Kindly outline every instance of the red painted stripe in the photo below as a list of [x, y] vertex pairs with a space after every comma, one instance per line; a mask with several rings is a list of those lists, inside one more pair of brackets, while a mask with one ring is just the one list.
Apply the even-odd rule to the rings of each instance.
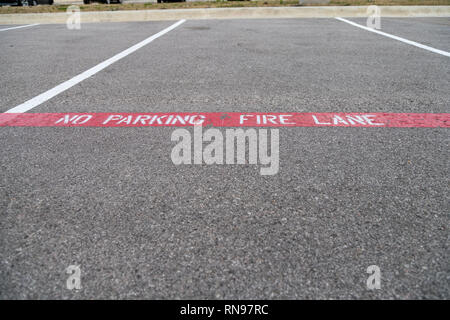
[[0, 126], [65, 127], [147, 127], [168, 126], [177, 127], [192, 126], [199, 120], [203, 126], [226, 127], [450, 127], [450, 113], [444, 113], [16, 113], [2, 113], [0, 117]]

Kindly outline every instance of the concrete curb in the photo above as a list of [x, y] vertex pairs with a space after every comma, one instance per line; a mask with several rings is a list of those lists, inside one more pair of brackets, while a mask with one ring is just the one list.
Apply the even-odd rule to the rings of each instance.
[[[148, 21], [175, 20], [185, 19], [190, 20], [213, 19], [258, 19], [281, 18], [320, 18], [343, 17], [367, 17], [367, 6], [329, 6], [325, 7], [294, 7], [222, 8], [184, 9], [120, 11], [81, 12], [81, 23], [109, 22]], [[382, 17], [450, 17], [450, 6], [380, 6]], [[0, 24], [29, 24], [33, 23], [50, 24], [65, 23], [68, 17], [68, 13], [31, 13], [29, 14], [0, 14]]]

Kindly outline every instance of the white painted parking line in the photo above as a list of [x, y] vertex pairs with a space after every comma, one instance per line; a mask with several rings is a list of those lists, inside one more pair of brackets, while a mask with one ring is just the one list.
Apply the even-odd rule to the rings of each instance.
[[158, 38], [174, 29], [186, 21], [183, 19], [170, 26], [167, 28], [148, 38], [125, 50], [84, 72], [33, 98], [5, 112], [6, 113], [23, 113], [32, 109], [57, 95], [65, 91], [102, 70], [121, 59], [143, 47]]
[[5, 31], [16, 29], [31, 27], [39, 25], [40, 24], [28, 24], [30, 25], [25, 25], [13, 27], [2, 29], [0, 29], [0, 32]]
[[449, 57], [450, 57], [450, 52], [448, 52], [430, 47], [416, 42], [412, 41], [393, 35], [384, 32], [358, 24], [343, 18], [337, 17], [336, 18], [336, 19], [347, 23], [359, 28], [375, 33], [403, 42], [410, 45], [414, 46], [439, 54]]

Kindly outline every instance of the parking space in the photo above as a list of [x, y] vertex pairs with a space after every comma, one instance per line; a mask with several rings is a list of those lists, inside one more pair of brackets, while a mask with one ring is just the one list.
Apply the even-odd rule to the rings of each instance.
[[[183, 298], [269, 299], [278, 298], [448, 298], [448, 173], [448, 128], [280, 128], [280, 171], [275, 176], [261, 176], [256, 165], [174, 165], [171, 159], [173, 128], [118, 128], [0, 127], [0, 208], [1, 212], [0, 291], [1, 298]], [[98, 112], [344, 112], [449, 113], [450, 58], [365, 31], [335, 19], [273, 19], [267, 20], [187, 21], [164, 35], [32, 109], [29, 113]], [[77, 75], [173, 24], [174, 21], [83, 25], [81, 31], [69, 31], [63, 26], [40, 26], [18, 38], [12, 34], [0, 34], [0, 46], [15, 54], [2, 56], [1, 111], [5, 111]], [[449, 28], [439, 27], [446, 19], [382, 19], [382, 30], [444, 50], [450, 46]], [[66, 266], [79, 263], [83, 273], [83, 290], [75, 292], [65, 289]], [[367, 265], [380, 265], [383, 277], [382, 290], [366, 290]], [[24, 59], [23, 50], [32, 48], [31, 59]], [[22, 92], [11, 84], [21, 83]]]
[[[447, 58], [391, 39], [367, 32], [333, 19], [293, 20], [210, 21], [189, 21], [170, 33], [111, 66], [36, 108], [30, 112], [193, 112], [200, 110], [206, 112], [238, 111], [245, 112], [262, 112], [271, 111], [275, 105], [279, 111], [290, 112], [446, 112], [449, 99]], [[87, 40], [81, 56], [72, 57], [58, 56], [62, 63], [55, 64], [50, 58], [45, 68], [64, 67], [64, 73], [50, 72], [60, 79], [68, 79], [121, 51], [138, 42], [145, 37], [132, 37], [127, 29], [114, 34], [114, 30], [105, 36], [99, 46], [92, 44], [94, 36]], [[53, 81], [46, 86], [41, 86], [32, 92], [40, 93], [59, 83]], [[163, 26], [158, 23], [150, 24], [148, 36]], [[35, 76], [46, 77], [48, 73], [35, 71], [28, 68]], [[112, 48], [103, 44], [113, 38], [116, 45]], [[25, 102], [23, 92], [14, 102]], [[10, 101], [4, 108], [8, 109], [15, 106]], [[62, 30], [61, 38], [71, 31]], [[72, 47], [80, 44], [71, 40]], [[89, 28], [83, 32], [93, 35]], [[73, 56], [78, 50], [71, 48]], [[120, 34], [126, 39], [121, 41]]]
[[[438, 18], [388, 18], [382, 17], [381, 22], [381, 31], [383, 31], [409, 40], [418, 42], [425, 45], [450, 52], [450, 45], [448, 39], [450, 36], [450, 18], [446, 17]], [[351, 18], [350, 20], [358, 23], [364, 25], [366, 24], [367, 19], [363, 18]]]
[[156, 22], [150, 24], [146, 23], [98, 24], [84, 24], [81, 30], [68, 30], [65, 25], [41, 25], [31, 28], [13, 30], [0, 33], [0, 49], [3, 53], [0, 58], [0, 71], [2, 75], [0, 82], [0, 111], [4, 112], [19, 104], [44, 92], [101, 62], [168, 26], [173, 22]]

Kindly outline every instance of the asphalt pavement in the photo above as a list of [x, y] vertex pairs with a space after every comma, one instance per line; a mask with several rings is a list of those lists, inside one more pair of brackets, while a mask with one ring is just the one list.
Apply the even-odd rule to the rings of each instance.
[[[90, 299], [94, 298], [169, 299], [376, 299], [450, 298], [449, 230], [449, 128], [280, 128], [280, 171], [274, 176], [261, 176], [258, 165], [173, 165], [170, 155], [175, 143], [170, 140], [174, 128], [0, 127], [0, 299]], [[204, 112], [325, 112], [450, 113], [450, 58], [367, 31], [335, 19], [272, 19], [268, 20], [215, 20], [187, 21], [152, 42], [27, 112], [31, 113]], [[4, 112], [68, 80], [177, 22], [149, 22], [82, 24], [80, 30], [68, 30], [65, 25], [42, 25], [0, 32], [0, 112]], [[441, 50], [450, 51], [450, 18], [381, 18], [382, 31]], [[80, 265], [82, 289], [75, 291], [66, 288], [68, 265]], [[375, 264], [381, 269], [381, 290], [368, 290], [366, 268]], [[365, 19], [348, 19], [364, 26]]]

